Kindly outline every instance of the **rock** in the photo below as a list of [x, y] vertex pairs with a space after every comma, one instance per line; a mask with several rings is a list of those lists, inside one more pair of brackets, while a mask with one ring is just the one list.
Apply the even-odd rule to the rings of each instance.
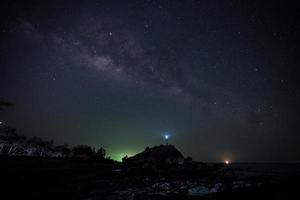
[[155, 194], [158, 195], [163, 196], [167, 196], [169, 195], [171, 191], [170, 190], [171, 188], [169, 183], [165, 182], [163, 183], [156, 183], [152, 185], [152, 189], [153, 189]]
[[215, 184], [213, 188], [210, 189], [210, 193], [215, 193], [219, 192], [223, 190], [223, 184], [222, 183], [219, 183]]
[[155, 166], [164, 165], [179, 164], [183, 164], [184, 160], [184, 158], [181, 152], [176, 149], [173, 145], [162, 145], [158, 146], [155, 146], [151, 148], [148, 148], [144, 151], [134, 156], [130, 157], [125, 160], [125, 163], [130, 164], [142, 166]]
[[170, 184], [168, 183], [163, 183], [159, 185], [159, 189], [162, 190], [166, 191], [170, 189]]
[[114, 195], [111, 196], [107, 199], [114, 200], [134, 200], [135, 198], [135, 193], [139, 192], [134, 190], [130, 188], [126, 190], [116, 191]]
[[248, 182], [242, 181], [234, 181], [232, 184], [232, 188], [235, 189], [242, 188], [251, 187], [254, 185]]
[[188, 195], [193, 196], [204, 196], [210, 193], [210, 189], [208, 187], [202, 186], [198, 186], [188, 189]]

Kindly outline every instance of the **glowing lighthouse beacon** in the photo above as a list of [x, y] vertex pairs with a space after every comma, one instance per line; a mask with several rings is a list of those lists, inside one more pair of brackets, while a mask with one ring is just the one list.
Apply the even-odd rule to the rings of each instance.
[[166, 142], [166, 145], [168, 145], [168, 143], [170, 135], [168, 134], [164, 134], [164, 138]]

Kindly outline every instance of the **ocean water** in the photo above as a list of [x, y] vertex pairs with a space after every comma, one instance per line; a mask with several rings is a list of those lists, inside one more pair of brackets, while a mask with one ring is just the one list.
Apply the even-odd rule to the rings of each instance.
[[232, 163], [228, 166], [236, 170], [246, 171], [250, 173], [254, 173], [271, 174], [283, 175], [296, 174], [300, 174], [300, 163]]

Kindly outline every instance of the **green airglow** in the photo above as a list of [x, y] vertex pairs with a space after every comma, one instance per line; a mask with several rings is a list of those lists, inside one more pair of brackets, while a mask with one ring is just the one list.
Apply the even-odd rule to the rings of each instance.
[[131, 150], [126, 149], [122, 150], [117, 150], [110, 152], [108, 152], [108, 156], [112, 159], [116, 161], [117, 161], [121, 162], [123, 157], [125, 157], [127, 155], [129, 157], [130, 157], [138, 153], [138, 151], [136, 150]]

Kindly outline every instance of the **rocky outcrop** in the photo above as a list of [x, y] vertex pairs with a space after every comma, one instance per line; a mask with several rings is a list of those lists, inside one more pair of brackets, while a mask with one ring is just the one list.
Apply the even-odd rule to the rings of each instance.
[[130, 157], [124, 160], [124, 163], [139, 165], [150, 165], [148, 166], [164, 165], [181, 164], [184, 162], [184, 158], [181, 152], [178, 150], [172, 145], [161, 145], [159, 146], [155, 146], [151, 148], [147, 148], [142, 152], [132, 157]]

